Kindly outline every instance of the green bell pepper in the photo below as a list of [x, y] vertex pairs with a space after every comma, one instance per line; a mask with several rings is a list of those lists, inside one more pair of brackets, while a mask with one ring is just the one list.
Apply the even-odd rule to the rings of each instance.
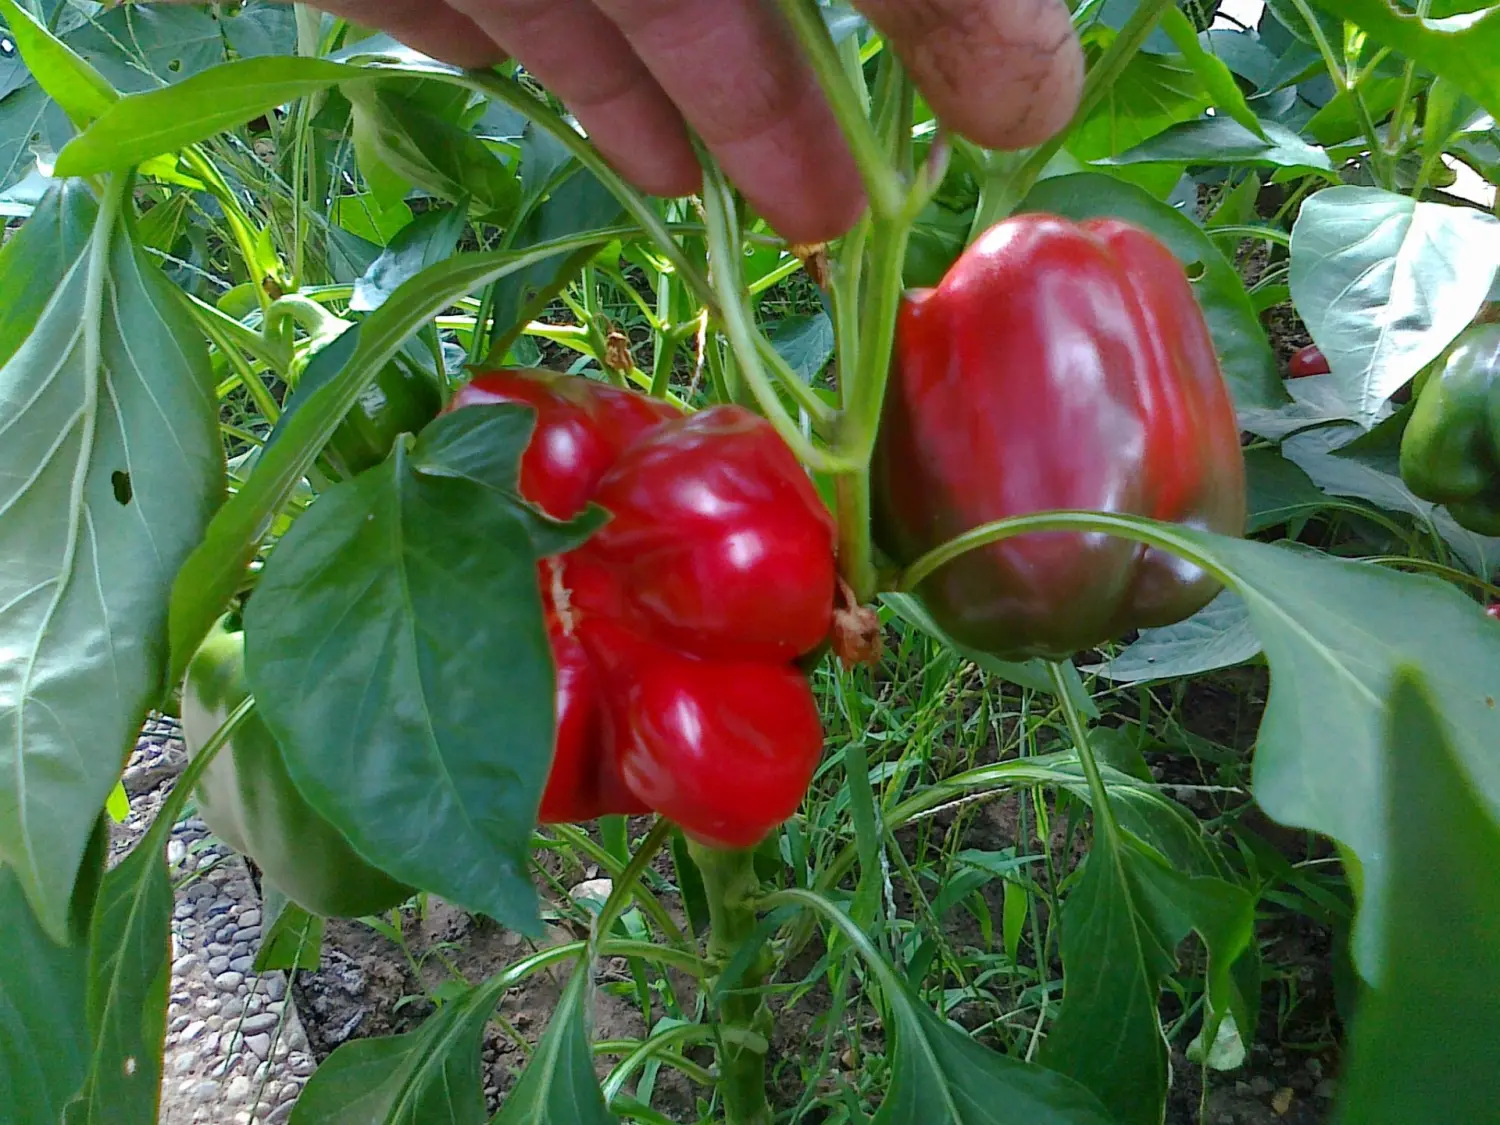
[[[399, 905], [416, 893], [364, 861], [344, 837], [301, 796], [288, 772], [282, 750], [257, 713], [251, 711], [203, 774], [195, 792], [201, 817], [215, 835], [257, 864], [264, 878], [304, 909], [323, 916], [354, 917], [376, 914]], [[194, 756], [250, 693], [244, 674], [244, 637], [223, 618], [189, 664], [183, 689], [182, 722], [187, 750]]]
[[365, 389], [330, 439], [326, 449], [350, 475], [359, 474], [381, 463], [389, 454], [397, 438], [403, 433], [418, 433], [435, 418], [442, 407], [442, 392], [430, 372], [409, 370], [404, 364], [393, 361], [385, 366]]
[[1432, 368], [1420, 390], [1401, 443], [1400, 470], [1404, 482], [1419, 498], [1444, 505], [1459, 524], [1480, 535], [1500, 536], [1500, 324], [1482, 324], [1468, 329]]

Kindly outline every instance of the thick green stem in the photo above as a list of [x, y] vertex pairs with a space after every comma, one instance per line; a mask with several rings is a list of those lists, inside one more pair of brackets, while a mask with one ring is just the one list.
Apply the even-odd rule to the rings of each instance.
[[[732, 989], [722, 991], [720, 1001], [719, 1087], [723, 1101], [726, 1125], [770, 1125], [772, 1118], [766, 1095], [766, 1059], [772, 1020], [759, 991], [769, 970], [769, 953], [762, 947]], [[711, 920], [706, 955], [711, 972], [720, 972], [756, 932], [758, 923], [755, 905], [761, 889], [750, 850], [717, 850], [689, 841], [689, 853], [702, 875]]]

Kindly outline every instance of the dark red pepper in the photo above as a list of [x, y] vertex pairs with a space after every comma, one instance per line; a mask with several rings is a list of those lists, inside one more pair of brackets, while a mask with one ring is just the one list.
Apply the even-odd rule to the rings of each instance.
[[605, 813], [656, 811], [680, 824], [690, 836], [718, 847], [750, 847], [797, 809], [821, 754], [822, 732], [810, 688], [793, 661], [822, 644], [830, 630], [834, 594], [833, 523], [806, 474], [767, 422], [738, 406], [713, 407], [688, 417], [662, 402], [585, 379], [532, 370], [484, 372], [457, 393], [449, 409], [485, 402], [522, 403], [537, 410], [536, 427], [520, 467], [521, 494], [555, 517], [568, 518], [595, 502], [613, 517], [586, 544], [539, 567], [557, 673], [557, 741], [540, 817], [543, 822], [586, 820]]
[[1292, 354], [1288, 362], [1288, 378], [1299, 378], [1326, 374], [1330, 373], [1331, 368], [1324, 354], [1317, 345], [1309, 345], [1299, 349]]
[[[877, 543], [902, 566], [968, 530], [1007, 517], [1060, 508], [1130, 513], [1231, 534], [1242, 533], [1245, 513], [1244, 470], [1235, 412], [1214, 353], [1212, 340], [1180, 262], [1151, 235], [1117, 220], [1078, 223], [1029, 213], [1003, 221], [967, 248], [936, 289], [911, 293], [899, 317], [895, 360], [871, 476]], [[1026, 534], [971, 551], [938, 570], [917, 591], [938, 623], [962, 644], [1005, 657], [1063, 657], [1135, 628], [1174, 623], [1206, 604], [1218, 588], [1209, 575], [1169, 554], [1101, 533], [1058, 532]]]

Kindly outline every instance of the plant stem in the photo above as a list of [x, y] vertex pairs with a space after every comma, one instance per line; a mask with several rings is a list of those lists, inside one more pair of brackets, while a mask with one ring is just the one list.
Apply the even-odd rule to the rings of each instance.
[[[720, 992], [719, 1088], [723, 1099], [726, 1125], [770, 1125], [771, 1113], [765, 1090], [765, 1073], [771, 1017], [758, 992], [769, 970], [769, 954], [762, 948], [733, 987]], [[707, 958], [711, 971], [719, 972], [756, 933], [758, 924], [755, 904], [761, 889], [750, 850], [719, 850], [688, 841], [689, 853], [702, 874], [710, 918]]]

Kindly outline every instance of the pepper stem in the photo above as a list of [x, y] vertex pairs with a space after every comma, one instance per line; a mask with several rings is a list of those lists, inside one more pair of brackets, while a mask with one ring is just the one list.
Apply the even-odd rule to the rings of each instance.
[[[736, 988], [719, 991], [719, 1089], [722, 1096], [726, 1125], [770, 1125], [772, 1115], [766, 1096], [766, 1060], [773, 1020], [759, 993], [769, 969], [769, 954], [762, 946], [736, 983]], [[761, 890], [750, 850], [718, 850], [689, 840], [688, 852], [702, 874], [710, 921], [706, 958], [711, 974], [718, 975], [757, 932], [755, 904]]]

